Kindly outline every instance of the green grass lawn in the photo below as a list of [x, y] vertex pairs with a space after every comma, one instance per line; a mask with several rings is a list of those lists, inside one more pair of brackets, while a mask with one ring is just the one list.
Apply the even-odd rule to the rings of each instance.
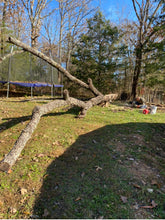
[[[13, 219], [18, 218], [71, 218], [69, 219], [85, 218], [165, 218], [165, 113], [158, 110], [155, 115], [144, 115], [137, 109], [124, 108], [121, 103], [116, 103], [104, 108], [96, 106], [89, 111], [84, 119], [75, 119], [79, 109], [75, 108], [69, 110], [63, 109], [57, 109], [42, 117], [40, 123], [25, 147], [19, 159], [13, 167], [11, 173], [0, 173], [0, 218], [9, 218]], [[30, 119], [31, 113], [34, 106], [46, 103], [46, 101], [35, 102], [29, 101], [25, 102], [22, 98], [11, 98], [7, 99], [0, 99], [0, 158], [2, 159], [10, 150]]]

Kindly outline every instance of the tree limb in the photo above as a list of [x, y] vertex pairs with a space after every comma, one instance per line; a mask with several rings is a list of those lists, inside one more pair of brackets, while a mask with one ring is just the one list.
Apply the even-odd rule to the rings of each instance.
[[15, 163], [18, 158], [19, 157], [27, 142], [31, 137], [39, 122], [41, 117], [46, 114], [52, 111], [53, 109], [68, 105], [77, 106], [81, 108], [82, 109], [80, 114], [77, 118], [84, 118], [88, 110], [95, 105], [108, 100], [106, 96], [101, 95], [91, 99], [89, 101], [85, 102], [82, 101], [71, 97], [69, 97], [69, 94], [67, 90], [65, 90], [64, 93], [65, 100], [56, 100], [47, 104], [45, 104], [41, 106], [37, 106], [33, 109], [31, 121], [30, 121], [22, 132], [11, 150], [0, 163], [0, 170], [6, 172], [8, 172]]
[[63, 106], [67, 104], [67, 102], [63, 100], [56, 100], [56, 101], [46, 104], [40, 107], [38, 106], [34, 108], [32, 114], [32, 118], [25, 128], [21, 133], [19, 137], [15, 143], [11, 151], [5, 157], [0, 163], [0, 169], [1, 171], [5, 171], [7, 172], [15, 163], [17, 159], [21, 153], [25, 146], [25, 145], [30, 138], [37, 126], [39, 122], [42, 115], [48, 113], [48, 112], [53, 110], [55, 107], [59, 107]]
[[84, 118], [88, 110], [95, 105], [97, 105], [103, 102], [107, 102], [110, 101], [111, 97], [102, 95], [94, 86], [91, 79], [88, 79], [88, 84], [87, 84], [73, 76], [66, 70], [60, 65], [42, 53], [31, 47], [9, 36], [8, 41], [10, 43], [12, 43], [20, 47], [38, 57], [44, 60], [48, 63], [62, 72], [67, 78], [83, 87], [91, 90], [97, 97], [95, 97], [86, 102], [77, 99], [69, 96], [69, 94], [67, 90], [64, 91], [64, 100], [56, 100], [47, 104], [45, 104], [41, 106], [37, 106], [33, 109], [31, 121], [30, 121], [22, 132], [11, 150], [0, 163], [0, 170], [6, 172], [8, 172], [15, 163], [25, 146], [27, 142], [31, 137], [39, 122], [41, 117], [56, 108], [57, 108], [68, 105], [81, 107], [81, 111], [78, 117], [79, 118]]
[[[132, 0], [134, 9], [137, 17], [139, 21], [140, 23], [141, 21], [141, 20], [138, 14], [137, 9], [135, 4], [135, 0]], [[136, 2], [137, 2], [137, 1], [136, 0]]]
[[41, 52], [37, 50], [36, 49], [29, 46], [16, 39], [12, 37], [9, 37], [7, 40], [7, 42], [11, 43], [19, 47], [20, 47], [26, 51], [27, 51], [38, 57], [42, 59], [48, 63], [52, 66], [54, 67], [64, 74], [68, 79], [84, 88], [89, 89], [97, 96], [97, 95], [101, 93], [93, 86], [89, 85], [78, 79], [72, 75], [64, 68], [59, 64], [53, 60], [49, 57], [45, 55]]
[[24, 52], [23, 50], [18, 50], [13, 52], [9, 54], [8, 54], [5, 56], [0, 58], [0, 63], [1, 63], [8, 58], [11, 58], [9, 57], [13, 56], [17, 54], [20, 54]]
[[145, 46], [153, 35], [157, 33], [159, 31], [161, 31], [156, 28], [153, 28], [152, 32], [147, 36], [145, 41], [143, 42], [143, 46]]
[[154, 17], [161, 6], [162, 5], [162, 1], [160, 1], [156, 8], [151, 17], [151, 19], [147, 26], [147, 29], [150, 28], [153, 21]]
[[147, 23], [149, 12], [149, 8], [150, 2], [151, 1], [147, 0], [145, 6], [144, 11], [145, 15], [144, 18], [145, 16], [144, 23], [144, 30], [143, 37], [144, 35], [144, 34], [147, 30]]

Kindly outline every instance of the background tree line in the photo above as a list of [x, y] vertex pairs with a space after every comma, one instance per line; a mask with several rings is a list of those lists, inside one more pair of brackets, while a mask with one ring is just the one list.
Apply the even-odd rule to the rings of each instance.
[[[54, 1], [42, 0], [33, 0], [29, 1], [23, 0], [1, 0], [0, 2], [1, 18], [0, 16], [1, 26], [0, 38], [1, 40], [1, 57], [11, 53], [11, 45], [5, 43], [5, 37], [9, 34], [50, 56], [58, 62], [74, 75], [79, 78], [86, 81], [88, 77], [92, 78], [95, 85], [101, 92], [117, 92], [122, 95], [122, 99], [133, 97], [137, 95], [146, 95], [153, 94], [148, 98], [151, 99], [158, 93], [162, 97], [164, 93], [165, 83], [165, 25], [164, 0], [132, 0], [132, 8], [136, 15], [136, 21], [125, 19], [119, 24], [112, 23], [111, 20], [106, 19], [104, 15], [99, 8], [94, 7], [92, 0], [58, 0]], [[62, 74], [48, 65], [43, 61], [34, 57], [26, 52], [23, 52], [6, 59], [1, 63], [0, 74], [0, 79], [7, 80], [9, 69], [9, 63], [12, 62], [10, 80], [35, 81], [42, 81], [63, 84], [67, 87], [71, 88], [73, 93], [76, 93], [77, 89], [73, 84], [64, 79]], [[13, 51], [20, 50], [14, 46]]]

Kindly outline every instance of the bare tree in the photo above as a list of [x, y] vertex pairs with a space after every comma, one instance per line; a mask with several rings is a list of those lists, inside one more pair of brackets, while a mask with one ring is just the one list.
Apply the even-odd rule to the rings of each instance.
[[13, 32], [12, 34], [18, 38], [16, 39], [21, 39], [28, 36], [25, 35], [26, 25], [26, 17], [24, 9], [20, 1], [13, 0], [9, 0], [9, 10], [8, 8], [9, 13], [9, 17], [10, 23], [9, 21], [9, 26]]
[[143, 52], [144, 47], [147, 45], [148, 41], [152, 38], [156, 41], [157, 35], [161, 30], [157, 27], [159, 27], [159, 22], [156, 22], [156, 17], [157, 13], [161, 14], [161, 10], [159, 10], [162, 6], [162, 1], [161, 1], [157, 3], [153, 0], [144, 0], [140, 1], [136, 0], [132, 0], [133, 5], [136, 16], [138, 21], [137, 22], [136, 27], [137, 25], [137, 30], [135, 46], [135, 65], [134, 70], [132, 87], [131, 96], [134, 98], [136, 95], [138, 82], [141, 71], [142, 64]]
[[[89, 6], [91, 0], [80, 0], [82, 1], [74, 0], [58, 0], [58, 4], [59, 22], [59, 28], [58, 51], [58, 55], [59, 63], [62, 64], [62, 62], [66, 62], [66, 69], [70, 68], [69, 67], [70, 58], [71, 52], [75, 46], [78, 35], [80, 35], [84, 29], [84, 26], [86, 22], [85, 20], [86, 16], [90, 14], [92, 11]], [[59, 71], [58, 77], [60, 83], [62, 80], [62, 76]], [[63, 51], [63, 48], [65, 48], [65, 51]]]
[[73, 50], [77, 44], [80, 35], [85, 32], [86, 26], [86, 19], [87, 15], [88, 15], [95, 11], [95, 8], [90, 8], [90, 6], [91, 0], [86, 0], [78, 1], [76, 0], [72, 9], [69, 13], [68, 18], [68, 30], [67, 35], [66, 35], [64, 40], [67, 50], [65, 60], [66, 58], [66, 69], [69, 70], [69, 69], [71, 54]]
[[31, 46], [33, 47], [37, 47], [37, 40], [40, 35], [39, 34], [43, 17], [42, 18], [42, 13], [46, 6], [47, 0], [33, 0], [29, 1], [25, 0], [21, 0], [22, 3], [26, 11], [27, 11], [30, 22], [31, 42]]

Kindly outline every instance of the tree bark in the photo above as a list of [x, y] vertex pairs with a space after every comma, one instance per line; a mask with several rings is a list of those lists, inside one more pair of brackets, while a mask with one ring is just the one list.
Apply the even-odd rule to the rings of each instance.
[[96, 95], [100, 94], [100, 93], [95, 87], [93, 91], [92, 88], [94, 87], [89, 86], [89, 85], [73, 76], [64, 68], [59, 64], [39, 51], [34, 48], [31, 47], [12, 37], [9, 37], [7, 40], [7, 42], [11, 43], [19, 47], [20, 47], [26, 51], [27, 51], [38, 57], [42, 59], [48, 63], [52, 66], [54, 67], [64, 74], [68, 79], [84, 88], [89, 89]]
[[131, 97], [134, 99], [136, 97], [137, 91], [138, 82], [141, 71], [142, 57], [142, 46], [140, 46], [136, 48], [136, 59], [134, 72], [132, 86]]
[[11, 150], [0, 163], [0, 170], [3, 171], [8, 172], [15, 163], [25, 146], [27, 142], [31, 137], [39, 122], [41, 117], [42, 116], [53, 110], [53, 109], [61, 107], [66, 105], [77, 106], [81, 108], [80, 115], [79, 113], [78, 118], [83, 118], [85, 117], [88, 110], [95, 105], [97, 105], [104, 102], [109, 102], [111, 98], [110, 96], [105, 96], [96, 89], [93, 84], [91, 79], [88, 79], [88, 84], [87, 84], [73, 76], [66, 70], [60, 65], [54, 61], [50, 58], [46, 56], [42, 53], [31, 47], [13, 38], [9, 37], [8, 42], [12, 43], [18, 46], [23, 48], [23, 50], [25, 50], [44, 60], [54, 67], [61, 71], [62, 73], [72, 81], [76, 83], [85, 88], [89, 89], [94, 93], [96, 97], [93, 98], [86, 102], [70, 97], [69, 98], [69, 94], [67, 90], [64, 91], [64, 100], [56, 100], [42, 106], [37, 106], [33, 109], [31, 121], [30, 121], [22, 132]]
[[4, 49], [5, 45], [4, 45], [5, 43], [4, 38], [5, 38], [4, 34], [5, 36], [5, 29], [6, 25], [7, 13], [8, 0], [4, 0], [3, 3], [2, 15], [1, 28], [1, 56], [4, 56], [5, 52]]
[[89, 109], [95, 105], [108, 100], [106, 96], [101, 95], [94, 98], [86, 102], [70, 97], [69, 98], [69, 94], [67, 90], [64, 91], [64, 96], [65, 100], [56, 100], [47, 104], [41, 106], [37, 106], [33, 109], [31, 121], [30, 121], [22, 132], [11, 150], [0, 163], [0, 170], [6, 172], [8, 172], [15, 163], [18, 158], [19, 157], [27, 142], [31, 137], [39, 122], [42, 115], [47, 114], [47, 113], [52, 111], [53, 109], [68, 105], [77, 106], [81, 108], [81, 111], [78, 117], [79, 118], [84, 118], [86, 114]]
[[0, 163], [0, 169], [1, 171], [5, 171], [7, 172], [15, 163], [17, 159], [21, 153], [24, 148], [25, 145], [30, 138], [37, 126], [40, 120], [41, 116], [51, 111], [55, 108], [57, 108], [63, 106], [67, 104], [67, 102], [63, 100], [56, 100], [56, 101], [46, 104], [40, 107], [38, 107], [38, 106], [34, 108], [32, 113], [32, 117], [31, 121], [27, 124], [26, 128], [22, 131], [19, 137], [15, 143], [12, 149], [8, 154]]

